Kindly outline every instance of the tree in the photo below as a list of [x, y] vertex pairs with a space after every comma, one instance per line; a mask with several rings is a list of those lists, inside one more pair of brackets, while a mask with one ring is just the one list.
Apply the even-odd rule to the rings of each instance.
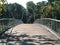
[[27, 7], [29, 18], [28, 20], [31, 20], [32, 18], [30, 17], [33, 17], [33, 21], [36, 19], [36, 15], [38, 15], [36, 13], [37, 9], [35, 4], [31, 1], [30, 1], [28, 2], [27, 3]]
[[41, 7], [41, 10], [40, 11], [42, 16], [40, 17], [47, 18], [56, 18], [56, 14], [54, 13], [56, 13], [54, 7], [53, 7], [49, 4], [46, 6]]
[[0, 19], [3, 14], [4, 16], [4, 4], [8, 1], [6, 0], [0, 0], [0, 16], [1, 14]]
[[[59, 16], [60, 18], [60, 1], [58, 0], [53, 0], [55, 1], [51, 0], [53, 1], [49, 0], [50, 2], [54, 2], [53, 3], [49, 3], [48, 1], [47, 5], [40, 6], [40, 11], [42, 19], [43, 18], [49, 18], [60, 19]], [[52, 6], [52, 4], [53, 4], [53, 5]]]
[[56, 0], [48, 0], [49, 3], [51, 3], [55, 1]]
[[[47, 2], [45, 1], [41, 1], [43, 2], [38, 2], [36, 6], [37, 6], [37, 10], [38, 18], [41, 18], [41, 11], [47, 4]], [[42, 9], [42, 7], [43, 7], [43, 8]]]
[[2, 4], [0, 2], [0, 17], [2, 14], [1, 15], [2, 10]]
[[2, 3], [3, 4], [4, 4], [8, 1], [6, 0], [0, 0]]
[[60, 0], [56, 1], [55, 0], [54, 7], [55, 11], [56, 9], [56, 15], [57, 19], [60, 19]]

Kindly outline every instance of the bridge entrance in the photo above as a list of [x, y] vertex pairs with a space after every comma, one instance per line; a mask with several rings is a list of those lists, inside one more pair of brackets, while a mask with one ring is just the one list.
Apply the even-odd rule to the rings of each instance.
[[[9, 19], [7, 20], [7, 19], [4, 19], [5, 20], [1, 19], [1, 21], [0, 21], [0, 25], [2, 25], [2, 27], [0, 27], [1, 31], [0, 35], [2, 36], [0, 37], [0, 43], [1, 45], [60, 45], [60, 39], [59, 38], [58, 35], [56, 35], [56, 33], [50, 29], [44, 26], [42, 26], [48, 24], [48, 23], [46, 23], [46, 20], [35, 21], [33, 24], [25, 24], [21, 20], [13, 19], [13, 20], [12, 19]], [[49, 23], [48, 27], [51, 24], [52, 24], [52, 23]], [[53, 23], [54, 25], [55, 23]], [[42, 22], [44, 22], [42, 23]], [[1, 34], [2, 33], [2, 35]], [[59, 24], [59, 23], [58, 24]], [[6, 24], [7, 24], [7, 25]], [[42, 24], [42, 25], [41, 25]], [[51, 26], [52, 26], [52, 25]]]
[[39, 24], [20, 24], [12, 28], [5, 32], [6, 33], [2, 36], [4, 37], [1, 37], [0, 42], [1, 40], [0, 44], [3, 45], [55, 45], [60, 44], [60, 43], [57, 43], [58, 39], [55, 35], [53, 35], [50, 31]]

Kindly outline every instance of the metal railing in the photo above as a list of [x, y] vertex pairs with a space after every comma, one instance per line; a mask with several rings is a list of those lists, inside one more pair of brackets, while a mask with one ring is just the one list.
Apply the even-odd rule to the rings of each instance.
[[40, 18], [42, 19], [38, 19], [34, 22], [37, 23], [39, 23], [48, 27], [53, 30], [59, 34], [60, 34], [60, 20], [53, 19], [49, 18]]
[[0, 34], [4, 33], [5, 31], [12, 27], [15, 20], [12, 18], [4, 18], [0, 19]]

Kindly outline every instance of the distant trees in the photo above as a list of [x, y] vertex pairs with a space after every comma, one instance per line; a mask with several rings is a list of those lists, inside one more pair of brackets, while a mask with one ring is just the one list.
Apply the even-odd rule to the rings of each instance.
[[0, 17], [2, 15], [3, 7], [4, 3], [8, 0], [0, 0]]
[[56, 0], [48, 0], [49, 3], [51, 3], [55, 1]]
[[41, 18], [42, 17], [44, 12], [43, 11], [45, 7], [47, 4], [47, 2], [45, 1], [41, 1], [43, 2], [38, 2], [37, 5], [36, 5], [38, 10], [37, 11], [38, 17]]
[[27, 21], [28, 22], [32, 23], [33, 22], [38, 18], [40, 18], [40, 13], [39, 12], [38, 5], [35, 5], [33, 1], [29, 1], [28, 3], [27, 1], [27, 4], [28, 16], [29, 17]]
[[4, 7], [5, 9], [4, 4], [8, 3], [7, 2], [7, 0], [0, 0], [0, 19], [1, 17], [4, 13], [4, 9], [5, 11]]
[[4, 4], [8, 1], [6, 0], [0, 0], [2, 3], [3, 4]]
[[20, 5], [16, 3], [12, 4], [4, 4], [4, 9], [3, 13], [4, 13], [2, 16], [2, 18], [14, 18], [12, 17], [19, 19], [21, 19], [22, 14], [24, 10], [24, 8]]
[[[33, 20], [33, 17], [35, 21], [37, 18], [49, 18], [60, 19], [60, 0], [48, 0], [48, 2], [45, 1], [39, 2], [36, 4], [35, 5], [32, 1], [28, 2], [27, 1], [27, 6], [28, 14], [30, 18], [29, 19], [30, 22], [32, 18]], [[32, 16], [31, 17], [31, 15], [32, 15]]]
[[27, 2], [27, 5], [26, 3], [28, 12], [29, 17], [27, 21], [29, 22], [29, 21], [33, 20], [34, 22], [36, 13], [35, 10], [36, 12], [36, 7], [34, 3], [31, 1], [29, 2]]
[[56, 0], [54, 3], [54, 7], [56, 14], [56, 18], [60, 20], [60, 0]]
[[0, 2], [0, 17], [2, 14], [1, 15], [2, 10], [2, 4]]
[[36, 4], [32, 1], [27, 2], [26, 6], [27, 6], [26, 10], [22, 5], [16, 3], [10, 4], [8, 4], [6, 0], [0, 0], [0, 18], [13, 18], [20, 19], [25, 23], [33, 23], [34, 21], [34, 20], [42, 18], [49, 18], [60, 19], [60, 0], [48, 0], [48, 2], [44, 1], [36, 3]]
[[49, 18], [60, 19], [59, 16], [60, 18], [59, 14], [60, 16], [60, 1], [58, 0], [47, 0], [49, 1], [44, 3], [40, 2], [38, 4], [38, 8], [41, 15], [41, 18]]
[[[21, 5], [20, 4], [14, 3], [13, 4], [8, 4], [6, 0], [0, 0], [0, 18], [16, 18], [16, 19], [22, 19], [24, 22], [27, 22], [25, 21], [26, 19], [25, 18], [26, 17], [26, 9]], [[23, 14], [24, 11], [24, 14]], [[22, 16], [22, 15], [24, 15]], [[23, 17], [23, 18], [22, 18]]]

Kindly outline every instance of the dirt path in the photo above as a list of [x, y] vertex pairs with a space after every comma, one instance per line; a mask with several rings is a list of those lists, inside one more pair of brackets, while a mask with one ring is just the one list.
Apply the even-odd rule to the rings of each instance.
[[[31, 36], [36, 35], [43, 35], [48, 38], [56, 40], [57, 38], [53, 35], [46, 29], [40, 25], [38, 24], [22, 24], [18, 25], [10, 29], [8, 29], [10, 30], [5, 33], [11, 33], [13, 35], [18, 35], [18, 36], [22, 34], [27, 34]], [[12, 31], [11, 32], [11, 30], [12, 30]]]

